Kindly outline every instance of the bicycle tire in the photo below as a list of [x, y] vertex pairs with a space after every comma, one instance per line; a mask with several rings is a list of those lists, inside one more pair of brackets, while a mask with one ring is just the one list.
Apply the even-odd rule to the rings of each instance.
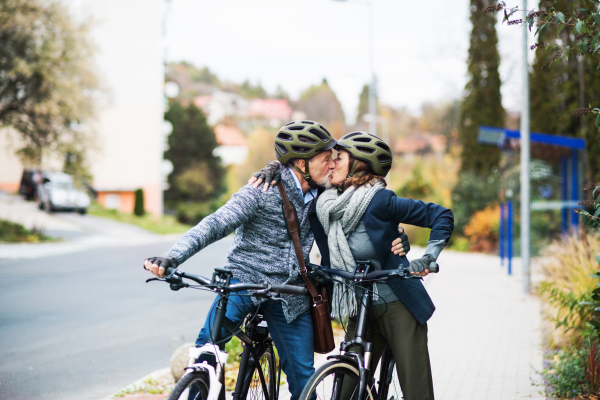
[[[323, 365], [313, 373], [303, 390], [299, 398], [301, 400], [309, 400], [314, 396], [319, 400], [357, 400], [358, 394], [359, 372], [357, 368], [353, 365], [344, 361], [333, 361]], [[341, 390], [341, 386], [345, 381], [349, 385], [354, 385], [351, 393], [342, 395]], [[374, 400], [374, 396], [370, 387], [367, 387], [367, 400]]]
[[[167, 400], [206, 400], [210, 385], [209, 378], [205, 372], [192, 372], [183, 376], [176, 385]], [[188, 387], [192, 393], [191, 397], [189, 391], [187, 396], [181, 396]], [[195, 392], [193, 388], [197, 389]]]
[[258, 371], [258, 367], [254, 367], [253, 364], [249, 365], [251, 372], [247, 375], [244, 387], [248, 389], [246, 397], [246, 400], [275, 400], [276, 388], [276, 369], [274, 352], [272, 348], [268, 348], [262, 355], [259, 362], [268, 392], [266, 396], [263, 390], [262, 385]]

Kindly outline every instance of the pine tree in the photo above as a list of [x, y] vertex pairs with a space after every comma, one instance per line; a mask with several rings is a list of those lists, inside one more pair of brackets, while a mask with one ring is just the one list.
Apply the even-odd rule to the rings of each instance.
[[165, 193], [165, 200], [172, 205], [179, 202], [205, 202], [216, 198], [224, 192], [226, 188], [224, 180], [225, 170], [221, 164], [220, 158], [214, 156], [213, 151], [217, 146], [215, 135], [213, 131], [207, 123], [206, 119], [201, 110], [192, 103], [185, 107], [180, 102], [172, 102], [169, 109], [165, 114], [165, 119], [173, 124], [173, 130], [168, 139], [169, 148], [165, 153], [165, 158], [171, 161], [173, 165], [173, 170], [168, 179], [170, 187]]
[[[581, 107], [586, 107], [590, 104], [594, 107], [600, 106], [600, 76], [597, 67], [599, 61], [598, 56], [587, 55], [582, 58], [578, 58], [576, 50], [571, 50], [567, 61], [563, 57], [546, 68], [542, 68], [548, 61], [552, 54], [551, 47], [557, 40], [556, 29], [555, 25], [550, 25], [542, 40], [545, 45], [536, 48], [535, 60], [532, 69], [530, 82], [531, 104], [531, 130], [535, 132], [585, 138], [587, 146], [586, 175], [586, 181], [600, 182], [600, 135], [594, 124], [594, 118], [582, 116], [578, 117], [572, 115], [572, 111]], [[557, 10], [572, 10], [573, 2], [569, 0], [559, 0], [555, 5], [553, 0], [541, 0], [538, 9], [548, 11], [554, 6]], [[576, 48], [576, 41], [574, 36], [567, 33], [566, 29], [559, 34], [562, 45]], [[591, 10], [598, 9], [590, 0], [577, 3], [575, 9], [583, 8]], [[581, 67], [583, 75], [579, 73]]]
[[482, 145], [477, 143], [478, 130], [480, 125], [503, 127], [505, 122], [505, 111], [502, 105], [500, 89], [501, 83], [499, 72], [500, 57], [497, 48], [496, 15], [480, 12], [485, 7], [496, 2], [488, 0], [471, 0], [471, 15], [470, 19], [473, 25], [471, 35], [468, 62], [468, 69], [469, 81], [465, 88], [465, 96], [462, 103], [461, 113], [458, 127], [459, 139], [463, 147], [460, 172], [472, 172], [482, 175], [488, 175], [494, 167], [498, 165], [500, 158], [500, 150], [488, 145]]

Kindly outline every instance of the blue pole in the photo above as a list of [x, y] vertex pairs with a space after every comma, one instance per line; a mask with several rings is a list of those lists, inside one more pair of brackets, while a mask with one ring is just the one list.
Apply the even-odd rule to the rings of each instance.
[[568, 199], [568, 168], [567, 157], [562, 156], [561, 159], [561, 200], [563, 203], [561, 210], [561, 227], [562, 235], [565, 236], [568, 231], [568, 208], [564, 204]]
[[508, 206], [508, 211], [507, 232], [508, 239], [507, 240], [508, 250], [507, 254], [508, 264], [508, 274], [511, 275], [512, 273], [512, 264], [513, 242], [513, 202], [509, 200], [507, 204]]
[[501, 261], [501, 266], [505, 265], [504, 264], [504, 204], [500, 202], [500, 209], [499, 238], [499, 254]]
[[[578, 151], [573, 149], [571, 152], [571, 200], [579, 203], [579, 196], [580, 192], [579, 183], [579, 170]], [[569, 208], [569, 212], [571, 213], [571, 220], [572, 226], [574, 233], [578, 233], [579, 223], [579, 215], [571, 210]]]

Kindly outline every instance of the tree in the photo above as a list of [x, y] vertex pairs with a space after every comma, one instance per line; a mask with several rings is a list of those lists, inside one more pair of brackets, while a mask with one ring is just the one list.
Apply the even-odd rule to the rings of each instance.
[[310, 119], [321, 123], [329, 130], [334, 137], [338, 138], [342, 136], [344, 132], [344, 113], [340, 103], [336, 95], [328, 84], [327, 80], [324, 78], [320, 85], [313, 85], [302, 93], [299, 100], [299, 107]]
[[17, 131], [24, 145], [19, 154], [33, 158], [40, 165], [43, 151], [62, 151], [70, 143], [81, 141], [85, 131], [77, 128], [92, 117], [94, 107], [93, 94], [98, 86], [97, 79], [92, 67], [91, 47], [87, 40], [87, 28], [85, 24], [77, 24], [70, 17], [66, 8], [57, 1], [29, 0], [0, 0], [0, 78], [0, 127], [12, 127]]
[[173, 130], [168, 139], [169, 148], [165, 153], [165, 158], [171, 161], [173, 165], [173, 170], [168, 179], [170, 187], [165, 193], [165, 200], [173, 205], [179, 202], [205, 202], [216, 198], [225, 191], [225, 184], [224, 180], [225, 170], [221, 164], [220, 158], [213, 155], [213, 151], [217, 146], [215, 135], [207, 123], [206, 119], [201, 110], [192, 103], [186, 106], [174, 100], [165, 114], [165, 119], [173, 124]]
[[[593, 57], [572, 56], [556, 60], [550, 68], [543, 68], [553, 54], [552, 47], [556, 46], [558, 38], [560, 44], [570, 48], [576, 48], [578, 44], [577, 36], [563, 28], [559, 34], [557, 25], [549, 25], [544, 37], [544, 46], [534, 46], [536, 55], [531, 74], [531, 131], [568, 136], [578, 136], [586, 139], [587, 151], [586, 181], [600, 181], [600, 160], [597, 156], [600, 152], [600, 136], [595, 128], [593, 119], [586, 119], [584, 115], [572, 115], [572, 110], [584, 108], [591, 104], [600, 104], [600, 76], [596, 68], [597, 64]], [[549, 0], [542, 0], [539, 4], [539, 9], [547, 12], [553, 8], [558, 9], [569, 9], [572, 2], [568, 0], [560, 0], [555, 4]], [[591, 1], [579, 2], [579, 7], [593, 9], [594, 5]]]
[[472, 172], [482, 175], [488, 175], [494, 167], [498, 165], [500, 158], [500, 149], [476, 143], [480, 125], [503, 127], [505, 120], [505, 111], [503, 107], [500, 90], [501, 82], [498, 70], [500, 58], [497, 48], [496, 19], [495, 15], [479, 12], [491, 3], [489, 0], [471, 0], [471, 21], [473, 25], [470, 40], [468, 63], [468, 69], [469, 81], [465, 88], [465, 95], [462, 104], [458, 128], [459, 139], [463, 147], [460, 172]]

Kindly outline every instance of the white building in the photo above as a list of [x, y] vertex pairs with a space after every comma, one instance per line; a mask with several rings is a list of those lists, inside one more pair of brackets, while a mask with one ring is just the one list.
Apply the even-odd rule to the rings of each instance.
[[[162, 38], [162, 28], [163, 0], [103, 0], [99, 1], [65, 0], [76, 15], [91, 16], [94, 22], [91, 34], [97, 49], [95, 57], [101, 83], [109, 91], [99, 105], [96, 113], [97, 117], [93, 127], [96, 133], [98, 150], [89, 155], [94, 188], [99, 192], [98, 200], [101, 204], [127, 212], [133, 211], [133, 192], [140, 187], [145, 191], [145, 210], [154, 214], [163, 214], [161, 165], [163, 138], [161, 132], [164, 107], [163, 86], [164, 80]], [[18, 187], [23, 167], [14, 155], [14, 148], [7, 145], [8, 139], [4, 133], [0, 133], [0, 157], [3, 166], [0, 170], [0, 189], [14, 190]]]

